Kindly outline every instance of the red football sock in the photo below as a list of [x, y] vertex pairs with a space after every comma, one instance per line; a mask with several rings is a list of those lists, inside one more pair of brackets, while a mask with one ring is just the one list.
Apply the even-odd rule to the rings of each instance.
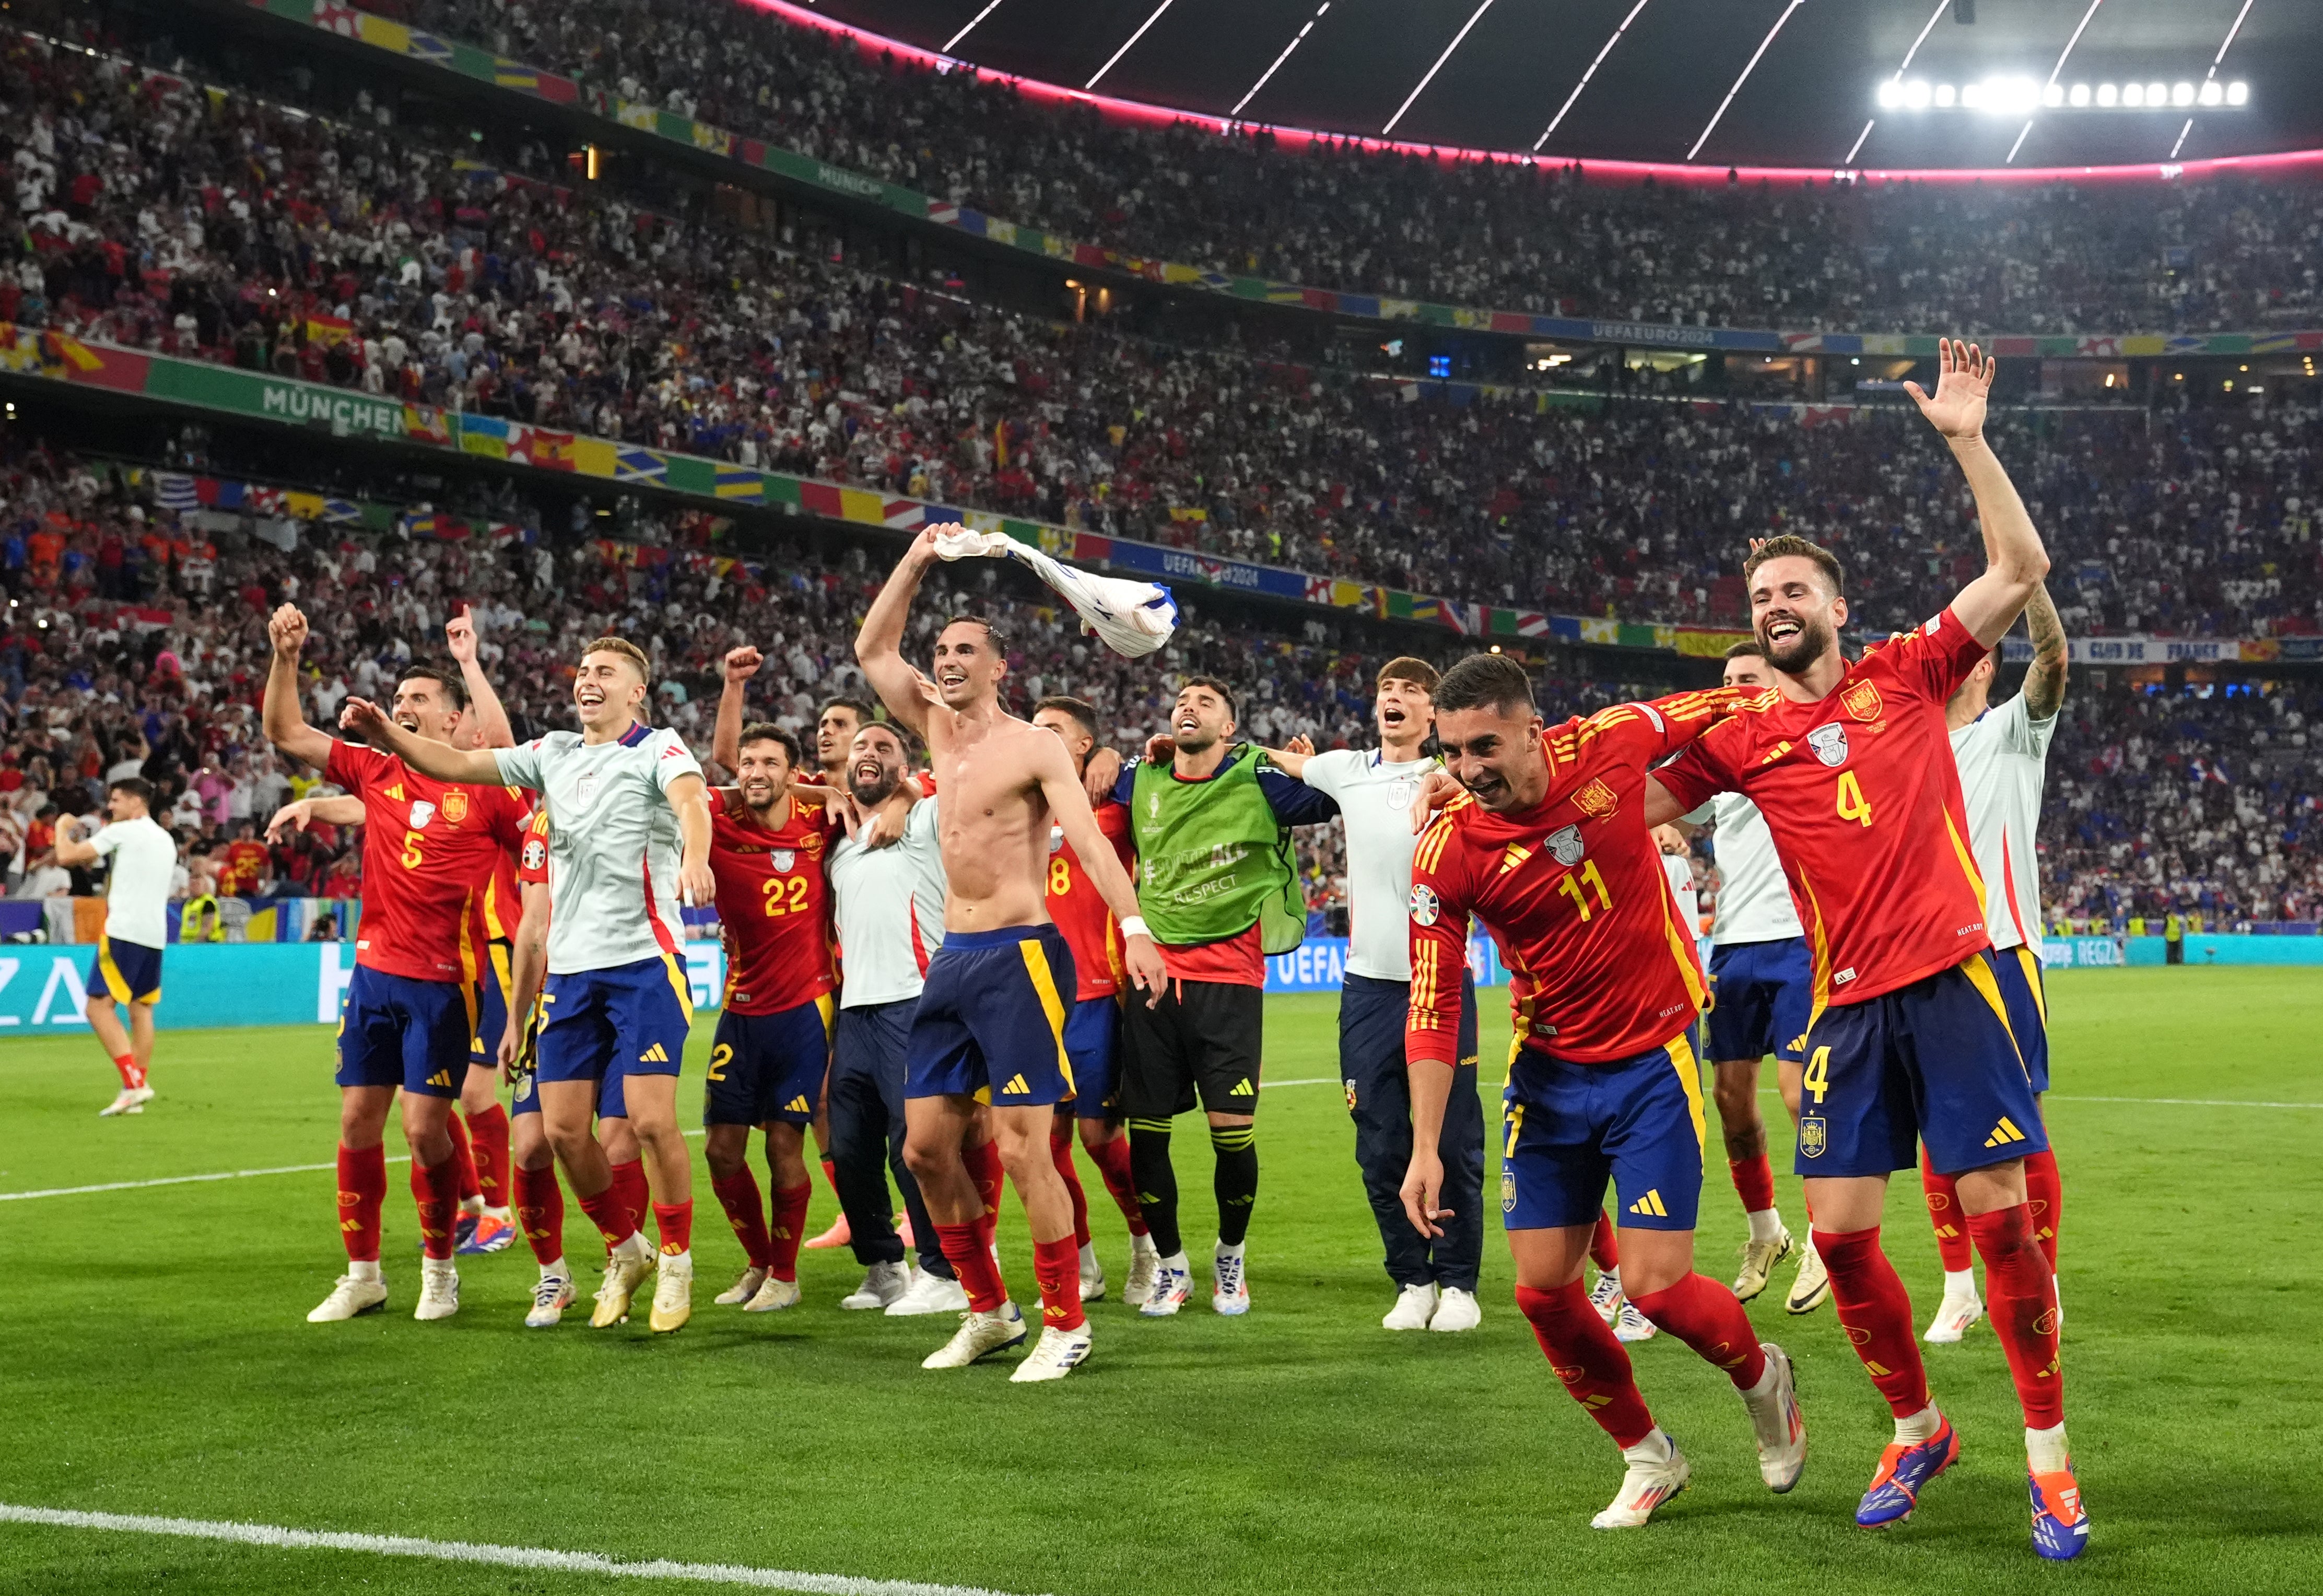
[[984, 1208], [976, 1226], [987, 1248], [993, 1243], [1005, 1177], [1001, 1159], [995, 1142], [987, 1141], [976, 1146], [963, 1149], [963, 1162], [975, 1184]]
[[1947, 1272], [1956, 1273], [1969, 1270], [1972, 1265], [1972, 1252], [1969, 1236], [1963, 1225], [1957, 1189], [1953, 1178], [1935, 1172], [1924, 1145], [1919, 1151], [1922, 1184], [1942, 1266]]
[[458, 1112], [452, 1112], [446, 1115], [446, 1129], [453, 1144], [452, 1160], [457, 1185], [457, 1201], [464, 1204], [470, 1199], [481, 1197], [481, 1187], [467, 1133]]
[[1728, 1375], [1738, 1390], [1748, 1390], [1758, 1384], [1767, 1366], [1764, 1353], [1745, 1311], [1731, 1289], [1692, 1272], [1674, 1285], [1643, 1297], [1631, 1296], [1630, 1301], [1658, 1327], [1673, 1335]]
[[773, 1247], [758, 1186], [747, 1162], [730, 1174], [712, 1178], [712, 1188], [746, 1254], [750, 1267], [770, 1269], [773, 1259]]
[[690, 1199], [670, 1205], [656, 1201], [652, 1206], [660, 1240], [660, 1252], [666, 1256], [690, 1252], [693, 1202]]
[[1515, 1289], [1516, 1304], [1532, 1326], [1539, 1345], [1570, 1396], [1623, 1448], [1639, 1444], [1656, 1426], [1634, 1380], [1630, 1359], [1622, 1346], [1590, 1304], [1584, 1288], [1576, 1280], [1547, 1291], [1518, 1285]]
[[563, 1257], [564, 1198], [553, 1162], [533, 1170], [519, 1166], [512, 1170], [515, 1217], [537, 1261], [544, 1265], [555, 1263]]
[[342, 1239], [350, 1261], [377, 1262], [380, 1259], [382, 1205], [386, 1186], [383, 1147], [376, 1144], [366, 1149], [352, 1150], [341, 1145], [337, 1150], [337, 1205]]
[[770, 1253], [767, 1266], [773, 1278], [786, 1281], [795, 1280], [797, 1260], [803, 1238], [803, 1231], [813, 1189], [811, 1181], [802, 1181], [797, 1187], [774, 1190], [770, 1233]]
[[2035, 1237], [2053, 1275], [2055, 1270], [2061, 1216], [2061, 1180], [2052, 1149], [2025, 1156], [2024, 1166]]
[[942, 1254], [950, 1263], [975, 1311], [987, 1313], [996, 1311], [1008, 1297], [1005, 1285], [978, 1225], [936, 1225]]
[[1602, 1207], [1590, 1243], [1590, 1257], [1602, 1272], [1618, 1270], [1619, 1255], [1615, 1229]]
[[1751, 1159], [1729, 1160], [1730, 1174], [1746, 1213], [1762, 1212], [1775, 1207], [1774, 1179], [1769, 1156], [1762, 1153]]
[[1076, 1169], [1073, 1153], [1075, 1130], [1073, 1119], [1067, 1114], [1052, 1121], [1050, 1143], [1053, 1163], [1067, 1188], [1073, 1206], [1075, 1247], [1088, 1246], [1090, 1239], [1086, 1194]]
[[1841, 1234], [1813, 1232], [1814, 1244], [1826, 1266], [1840, 1321], [1859, 1356], [1896, 1417], [1907, 1417], [1921, 1412], [1931, 1404], [1926, 1378], [1914, 1326], [1908, 1293], [1879, 1246], [1879, 1227]]
[[454, 1257], [455, 1220], [461, 1198], [458, 1160], [450, 1157], [432, 1168], [423, 1169], [415, 1157], [409, 1170], [410, 1185], [418, 1210], [425, 1257], [441, 1261]]
[[485, 1204], [493, 1209], [510, 1206], [510, 1126], [506, 1109], [496, 1101], [482, 1112], [465, 1115], [477, 1184]]
[[821, 1168], [826, 1178], [826, 1181], [835, 1195], [839, 1192], [839, 1185], [836, 1173], [835, 1160], [825, 1158], [821, 1160]]
[[1986, 1263], [1986, 1300], [1988, 1315], [2003, 1346], [2028, 1428], [2049, 1428], [2063, 1422], [2062, 1385], [2053, 1276], [2034, 1234], [2030, 1202], [1969, 1218], [1968, 1225], [1976, 1249]]
[[617, 1183], [592, 1196], [579, 1197], [577, 1200], [580, 1206], [600, 1231], [609, 1248], [619, 1246], [641, 1229], [634, 1215], [622, 1198]]
[[1042, 1305], [1042, 1316], [1045, 1325], [1068, 1330], [1080, 1328], [1087, 1321], [1079, 1298], [1079, 1245], [1069, 1236], [1051, 1241], [1033, 1243], [1034, 1267]]
[[641, 1158], [611, 1165], [611, 1182], [609, 1189], [615, 1194], [628, 1217], [628, 1230], [643, 1231], [651, 1200], [649, 1186]]
[[1125, 1131], [1116, 1131], [1113, 1138], [1088, 1152], [1106, 1188], [1124, 1215], [1129, 1233], [1134, 1237], [1148, 1234], [1148, 1227], [1143, 1220], [1131, 1169], [1130, 1143]]
[[115, 1062], [124, 1089], [134, 1090], [142, 1088], [146, 1084], [147, 1073], [136, 1061], [133, 1052], [114, 1056]]

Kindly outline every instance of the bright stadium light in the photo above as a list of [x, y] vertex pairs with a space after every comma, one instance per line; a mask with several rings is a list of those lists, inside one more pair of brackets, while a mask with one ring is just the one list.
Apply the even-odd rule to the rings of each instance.
[[2070, 87], [2068, 96], [2068, 104], [2076, 108], [2083, 108], [2091, 105], [2091, 87], [2085, 83], [2076, 83]]
[[1947, 83], [1936, 85], [1933, 102], [1938, 108], [1950, 108], [1956, 103], [1957, 92], [1953, 85]]
[[2145, 86], [2146, 102], [2149, 107], [2161, 107], [2168, 103], [2168, 96], [2167, 86], [2160, 82], [2152, 82]]
[[2171, 102], [2172, 105], [2181, 107], [2194, 104], [2196, 96], [2195, 87], [2192, 83], [2181, 81], [2173, 85], [2171, 93]]
[[1919, 110], [1927, 108], [1931, 103], [1932, 96], [1931, 86], [1924, 80], [1914, 79], [1905, 87], [1905, 103], [1909, 108]]
[[2204, 107], [2214, 107], [2223, 104], [2225, 97], [2225, 88], [2213, 78], [2201, 84], [2199, 92], [2199, 103]]
[[1962, 108], [1981, 109], [1985, 102], [1985, 89], [1983, 84], [1970, 83], [1961, 87], [1960, 98]]
[[2118, 87], [2108, 82], [2098, 86], [2096, 102], [2098, 106], [2108, 108], [2115, 106], [2119, 103], [2121, 96]]
[[2066, 93], [2064, 86], [2052, 82], [2046, 85], [2042, 94], [2042, 101], [2044, 105], [2053, 108], [2062, 105], [2066, 103]]
[[1896, 109], [1903, 105], [1905, 97], [1904, 87], [1892, 78], [1881, 82], [1877, 90], [1877, 102], [1881, 109]]
[[2249, 88], [2245, 82], [2236, 81], [2228, 85], [2226, 95], [2227, 105], [2240, 107], [2247, 103], [2249, 96]]
[[2123, 87], [2121, 103], [2126, 108], [2143, 108], [2145, 97], [2144, 85], [2131, 83]]

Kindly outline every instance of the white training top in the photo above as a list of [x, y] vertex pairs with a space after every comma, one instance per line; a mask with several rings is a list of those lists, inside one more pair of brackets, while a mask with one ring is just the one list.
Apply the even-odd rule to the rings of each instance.
[[923, 990], [927, 962], [943, 941], [947, 879], [941, 855], [937, 799], [922, 799], [910, 810], [902, 839], [884, 848], [869, 848], [843, 832], [834, 840], [825, 865], [840, 944], [842, 1009], [916, 999]]
[[548, 810], [551, 919], [547, 947], [547, 970], [561, 975], [607, 969], [666, 955], [683, 961], [684, 940], [678, 886], [683, 837], [666, 790], [681, 775], [701, 776], [701, 766], [677, 733], [638, 725], [618, 740], [591, 745], [573, 731], [555, 731], [525, 745], [493, 751], [503, 784], [539, 791]]
[[1410, 827], [1410, 805], [1425, 774], [1440, 764], [1433, 758], [1386, 763], [1381, 751], [1333, 750], [1308, 757], [1300, 775], [1307, 785], [1336, 800], [1345, 823], [1350, 922], [1346, 973], [1380, 980], [1410, 981], [1409, 906], [1417, 841]]
[[2022, 693], [1951, 733], [1974, 858], [1985, 885], [1988, 930], [1996, 951], [2025, 944], [2040, 956], [2042, 923], [2036, 844], [2047, 754], [2057, 723], [2057, 716], [2034, 720]]
[[106, 938], [160, 949], [168, 942], [166, 908], [178, 860], [176, 845], [168, 831], [148, 816], [106, 825], [89, 839], [101, 857], [111, 856], [112, 862], [106, 894]]
[[1739, 793], [1722, 792], [1684, 818], [1694, 825], [1713, 818], [1712, 852], [1722, 878], [1715, 905], [1712, 941], [1717, 946], [1796, 938], [1804, 932], [1781, 862], [1765, 819], [1753, 801]]
[[1661, 860], [1682, 924], [1690, 940], [1696, 936], [1700, 915], [1698, 896], [1694, 884], [1689, 859], [1685, 856], [1662, 854]]

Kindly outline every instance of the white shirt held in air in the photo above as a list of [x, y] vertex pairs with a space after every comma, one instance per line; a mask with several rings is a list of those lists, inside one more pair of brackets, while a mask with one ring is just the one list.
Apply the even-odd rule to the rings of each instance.
[[1417, 839], [1410, 828], [1410, 807], [1422, 778], [1440, 763], [1432, 758], [1388, 763], [1380, 750], [1335, 750], [1312, 756], [1305, 763], [1299, 778], [1308, 785], [1337, 801], [1345, 825], [1350, 923], [1346, 973], [1369, 978], [1407, 983], [1410, 980], [1409, 912]]
[[923, 990], [928, 960], [942, 943], [947, 879], [941, 860], [936, 799], [923, 799], [911, 809], [901, 839], [884, 848], [870, 848], [842, 832], [832, 845], [825, 866], [840, 944], [841, 979], [840, 1007], [852, 1008], [916, 999]]
[[1712, 850], [1721, 876], [1712, 936], [1716, 947], [1802, 937], [1804, 933], [1777, 848], [1762, 814], [1752, 801], [1740, 793], [1722, 793], [1683, 818], [1691, 824], [1715, 820]]
[[148, 816], [109, 823], [89, 839], [100, 858], [110, 857], [112, 861], [106, 893], [106, 936], [108, 940], [159, 949], [168, 942], [166, 908], [178, 860], [176, 845], [166, 830]]
[[493, 751], [503, 784], [539, 791], [548, 809], [551, 919], [547, 949], [547, 970], [558, 976], [612, 968], [667, 954], [683, 960], [684, 938], [678, 888], [683, 838], [666, 788], [679, 776], [702, 775], [699, 764], [676, 732], [633, 724], [629, 733], [613, 741], [588, 745], [576, 731], [556, 731], [519, 747]]
[[2025, 944], [2039, 957], [2042, 946], [2037, 838], [2047, 754], [2056, 727], [2057, 716], [2034, 720], [2022, 693], [1951, 733], [1970, 830], [1970, 843], [1986, 889], [1988, 929], [1996, 952]]

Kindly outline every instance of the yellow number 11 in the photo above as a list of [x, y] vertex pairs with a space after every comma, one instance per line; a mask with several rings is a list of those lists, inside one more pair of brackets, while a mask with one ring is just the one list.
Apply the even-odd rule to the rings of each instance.
[[1612, 906], [1609, 893], [1595, 861], [1588, 860], [1578, 876], [1568, 874], [1557, 882], [1558, 889], [1572, 897], [1584, 923], [1593, 919], [1593, 911], [1583, 890], [1583, 882], [1594, 888], [1601, 910], [1610, 912]]

